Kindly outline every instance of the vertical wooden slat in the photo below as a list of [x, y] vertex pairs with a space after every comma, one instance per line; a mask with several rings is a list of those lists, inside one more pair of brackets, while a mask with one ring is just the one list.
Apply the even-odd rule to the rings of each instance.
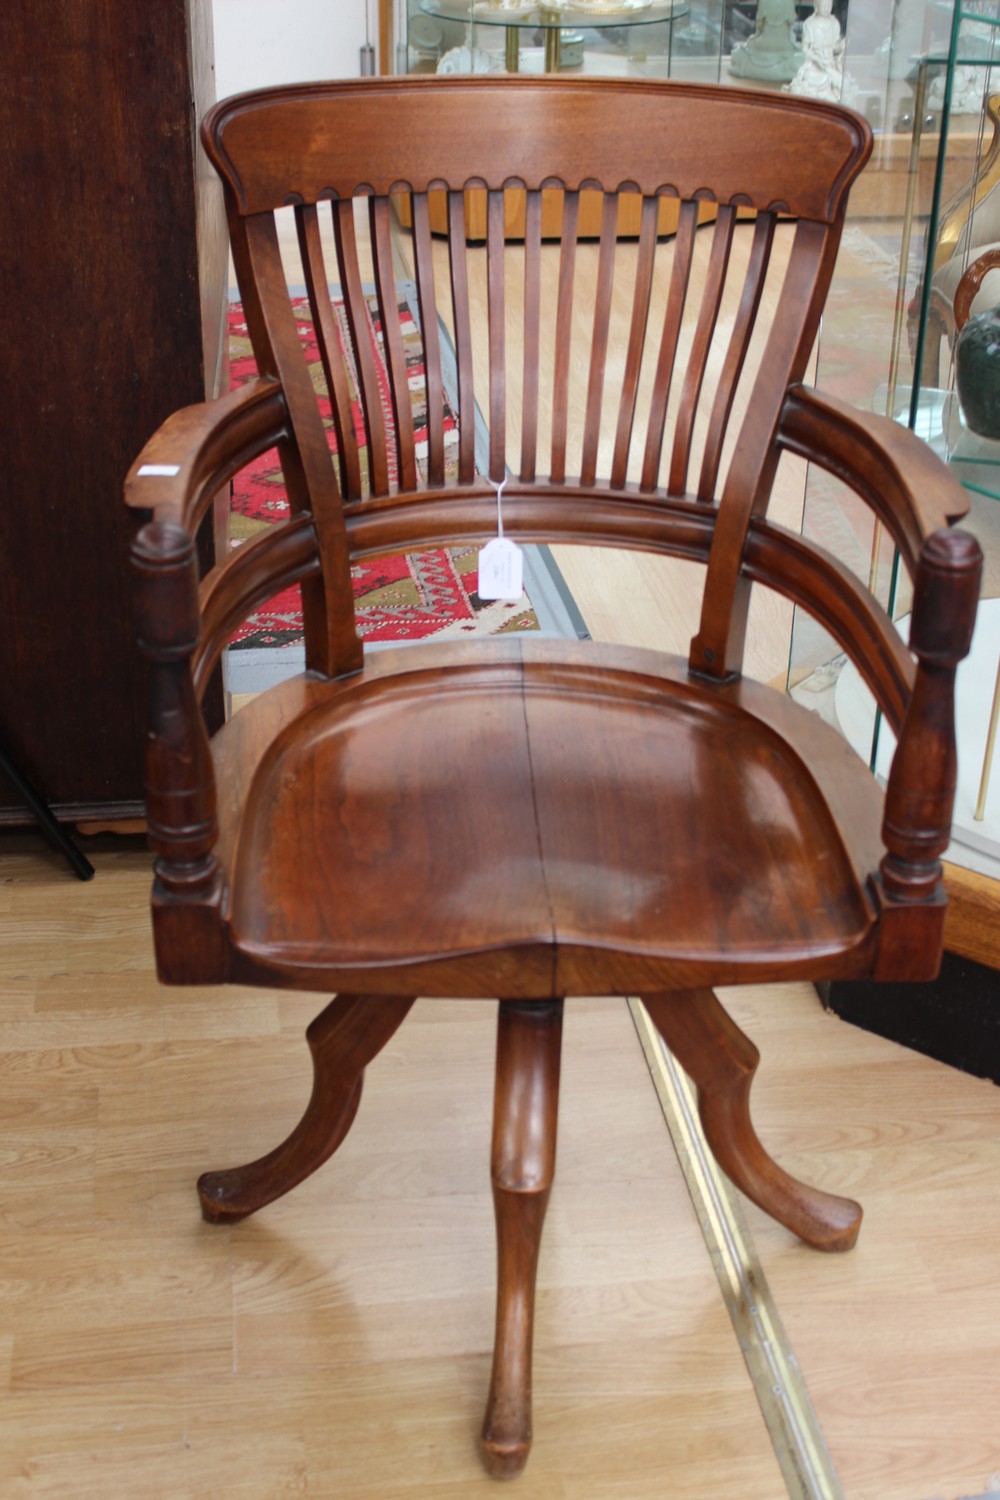
[[359, 455], [352, 416], [352, 406], [340, 338], [331, 305], [328, 274], [323, 253], [317, 209], [315, 205], [303, 205], [295, 209], [296, 226], [305, 279], [330, 400], [337, 441], [337, 463], [342, 495], [348, 499], [360, 498], [362, 491]]
[[489, 473], [494, 482], [502, 482], [506, 474], [505, 300], [504, 295], [506, 246], [504, 228], [504, 194], [502, 190], [492, 190], [488, 192], [487, 213], [488, 342], [489, 346]]
[[387, 438], [381, 386], [373, 343], [373, 332], [368, 305], [362, 287], [355, 232], [353, 199], [332, 203], [333, 221], [344, 304], [353, 343], [359, 383], [359, 393], [367, 440], [369, 488], [373, 495], [387, 495], [389, 490]]
[[475, 415], [474, 382], [465, 227], [465, 195], [463, 190], [450, 190], [448, 196], [449, 257], [457, 370], [459, 433], [459, 483], [472, 483], [475, 477]]
[[776, 220], [772, 213], [759, 212], [757, 219], [740, 304], [735, 318], [709, 420], [698, 491], [699, 498], [708, 502], [714, 498], [726, 429], [755, 324], [767, 273]]
[[786, 386], [802, 379], [818, 332], [823, 298], [836, 257], [838, 239], [824, 223], [801, 220], [796, 224], [793, 244], [750, 397], [722, 495], [734, 513], [758, 514], [766, 502], [770, 480], [778, 458], [773, 439]]
[[552, 415], [552, 439], [551, 478], [558, 483], [564, 482], [566, 475], [568, 404], [573, 294], [578, 226], [579, 192], [567, 191], [564, 196], [561, 249], [557, 300]]
[[581, 468], [581, 484], [590, 486], [595, 483], [601, 420], [601, 412], [608, 343], [618, 217], [618, 199], [616, 194], [606, 192], [603, 197], [593, 333], [587, 395]]
[[441, 486], [444, 482], [444, 404], [439, 325], [433, 266], [433, 260], [428, 198], [427, 193], [413, 193], [411, 197], [412, 208], [413, 244], [426, 377], [428, 456], [427, 480], [430, 486]]
[[741, 671], [750, 599], [751, 585], [741, 571], [747, 529], [753, 517], [765, 510], [779, 457], [774, 438], [784, 393], [790, 383], [801, 380], [818, 330], [822, 300], [835, 261], [839, 237], [824, 224], [800, 219], [767, 340], [733, 454], [718, 510], [704, 587], [700, 628], [691, 645], [690, 662], [693, 670], [717, 677], [728, 677]]
[[539, 390], [540, 335], [541, 231], [541, 191], [533, 190], [526, 193], [526, 215], [524, 249], [524, 302], [523, 347], [521, 481], [530, 482], [536, 478]]
[[323, 567], [322, 577], [302, 581], [303, 617], [307, 668], [332, 676], [360, 668], [363, 649], [355, 628], [349, 549], [343, 510], [326, 436], [289, 301], [273, 215], [267, 213], [247, 222], [243, 244], [237, 251], [245, 304], [254, 334], [254, 347], [262, 374], [275, 373], [281, 380], [295, 439], [281, 447], [282, 469], [292, 511], [311, 513], [316, 524]]
[[696, 413], [725, 284], [736, 219], [735, 207], [722, 204], [718, 210], [711, 251], [695, 332], [687, 365], [677, 417], [667, 490], [671, 496], [681, 496], [685, 491]]
[[640, 486], [641, 491], [651, 492], [657, 484], [670, 389], [691, 270], [698, 206], [696, 201], [685, 201], [681, 204], [679, 221], [674, 243], [674, 260], [651, 400]]
[[643, 352], [645, 344], [654, 268], [659, 207], [659, 199], [655, 197], [643, 198], [630, 331], [619, 409], [610, 481], [612, 488], [623, 488], [626, 478]]
[[408, 491], [414, 489], [417, 483], [413, 418], [406, 362], [399, 317], [399, 299], [393, 271], [391, 243], [391, 212], [388, 198], [373, 195], [369, 201], [369, 216], [377, 299], [382, 326], [396, 439], [396, 449], [400, 490]]

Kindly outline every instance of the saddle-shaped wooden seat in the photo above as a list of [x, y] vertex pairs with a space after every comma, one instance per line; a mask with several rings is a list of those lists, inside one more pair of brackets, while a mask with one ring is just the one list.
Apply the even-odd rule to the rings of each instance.
[[[955, 777], [953, 677], [972, 635], [981, 561], [975, 540], [947, 527], [966, 509], [962, 490], [914, 435], [801, 385], [834, 265], [848, 188], [871, 151], [867, 125], [847, 110], [789, 96], [661, 83], [456, 77], [289, 87], [223, 101], [205, 121], [204, 143], [225, 184], [233, 252], [260, 377], [215, 403], [174, 414], [130, 471], [126, 499], [147, 517], [134, 545], [141, 643], [151, 665], [147, 816], [157, 860], [152, 912], [159, 974], [170, 983], [236, 982], [337, 992], [308, 1032], [315, 1086], [299, 1126], [265, 1158], [200, 1180], [204, 1215], [234, 1222], [285, 1193], [331, 1156], [356, 1116], [364, 1071], [421, 995], [500, 999], [492, 1168], [498, 1239], [497, 1335], [482, 1446], [491, 1473], [516, 1474], [530, 1448], [532, 1308], [542, 1222], [553, 1173], [563, 999], [635, 993], [697, 1086], [707, 1140], [732, 1181], [812, 1246], [845, 1250], [858, 1234], [859, 1206], [800, 1184], [770, 1160], [754, 1133], [747, 1103], [758, 1054], [721, 1008], [712, 986], [770, 979], [932, 978], [941, 957], [944, 903], [939, 857], [948, 842]], [[364, 651], [354, 621], [351, 562], [402, 550], [486, 541], [497, 530], [500, 483], [507, 537], [646, 550], [688, 562], [705, 574], [701, 620], [688, 657], [525, 635]], [[899, 743], [885, 792], [838, 734], [782, 694], [740, 675], [752, 585], [775, 589], [817, 618], [858, 666]], [[776, 471], [786, 453], [825, 467], [866, 501], [893, 538], [914, 588], [909, 644], [847, 568], [766, 516]], [[255, 699], [208, 740], [198, 697], [235, 627], [265, 600], [296, 583], [302, 588], [307, 670]], [[221, 485], [277, 445], [289, 494], [290, 516], [198, 578], [194, 537]], [[415, 422], [397, 310], [392, 199], [404, 195], [423, 346], [422, 422]], [[292, 212], [324, 382], [307, 366], [280, 252], [275, 213]], [[467, 242], [465, 192], [486, 192], [486, 244]], [[563, 197], [560, 241], [542, 244], [541, 191]], [[600, 240], [579, 243], [581, 193], [596, 194]], [[504, 197], [523, 194], [524, 243], [506, 239]], [[676, 235], [659, 238], [662, 199], [677, 200]], [[638, 240], [619, 238], [620, 200], [627, 199]], [[330, 314], [333, 285], [348, 309], [346, 338]]]
[[[880, 805], [875, 785], [834, 731], [789, 705], [787, 739], [761, 715], [774, 695], [752, 684], [693, 691], [684, 663], [640, 652], [517, 636], [478, 652], [440, 647], [381, 652], [362, 677], [314, 684], [303, 709], [301, 687], [288, 689], [294, 716], [281, 733], [266, 706], [268, 746], [239, 806], [223, 806], [221, 843], [230, 872], [229, 929], [234, 947], [282, 979], [341, 989], [536, 998], [587, 991], [598, 975], [601, 991], [628, 994], [748, 977], [811, 976], [835, 960], [842, 974], [866, 968], [874, 923], [863, 883], [877, 845]], [[854, 794], [843, 805], [843, 835], [808, 767], [818, 748], [843, 762]], [[246, 742], [257, 722], [252, 704], [217, 737], [219, 782], [253, 761]], [[298, 862], [309, 870], [309, 880], [290, 886], [286, 871]]]

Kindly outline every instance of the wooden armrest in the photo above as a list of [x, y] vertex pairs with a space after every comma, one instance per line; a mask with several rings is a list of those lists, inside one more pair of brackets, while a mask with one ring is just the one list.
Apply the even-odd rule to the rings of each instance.
[[[204, 980], [207, 964], [222, 979], [226, 961], [218, 924], [225, 881], [213, 848], [217, 837], [216, 790], [212, 758], [192, 671], [199, 659], [213, 661], [225, 639], [216, 627], [203, 645], [195, 532], [212, 498], [233, 474], [262, 452], [293, 439], [282, 389], [275, 379], [256, 380], [214, 401], [174, 412], [145, 447], [126, 477], [125, 496], [128, 505], [153, 515], [133, 539], [132, 560], [136, 581], [135, 617], [141, 647], [150, 664], [145, 783], [149, 843], [156, 856], [153, 906], [158, 935], [184, 912], [203, 916], [205, 949], [190, 975]], [[252, 599], [263, 586], [262, 545], [240, 560], [235, 585], [219, 586], [226, 568], [214, 569], [210, 598], [221, 592], [223, 624], [246, 593]], [[282, 566], [300, 578], [313, 561], [311, 518], [299, 517], [299, 522], [268, 541]]]
[[862, 412], [833, 396], [798, 385], [788, 390], [779, 425], [778, 440], [781, 447], [814, 462], [850, 486], [872, 509], [891, 534], [911, 575], [916, 573], [923, 541], [968, 513], [968, 499], [960, 483], [930, 448], [907, 428], [883, 416]]
[[[280, 589], [299, 582], [319, 569], [311, 517], [300, 516], [217, 562], [199, 592], [191, 541], [213, 496], [236, 473], [258, 455], [293, 437], [282, 388], [274, 378], [259, 378], [218, 399], [178, 410], [159, 428], [130, 469], [125, 482], [126, 503], [153, 516], [137, 536], [132, 558], [143, 580], [136, 613], [143, 648], [154, 660], [186, 655], [195, 674], [199, 700], [209, 673], [231, 632], [248, 610]], [[184, 621], [182, 642], [173, 637], [179, 621]]]
[[290, 435], [286, 404], [280, 383], [272, 378], [259, 378], [212, 401], [183, 408], [172, 414], [151, 438], [129, 470], [125, 482], [125, 501], [132, 508], [153, 512], [155, 520], [176, 524], [193, 534], [214, 494], [244, 465]]
[[201, 635], [195, 538], [177, 519], [153, 519], [140, 529], [132, 544], [132, 562], [136, 581], [135, 616], [141, 649], [149, 661], [149, 701], [144, 780], [149, 844], [155, 855], [154, 909], [158, 930], [183, 908], [203, 908], [206, 914], [206, 954], [212, 946], [220, 974], [224, 967], [216, 914], [223, 895], [222, 872], [213, 851], [218, 832], [215, 781], [209, 742], [192, 681], [191, 660]]
[[779, 425], [779, 445], [814, 462], [845, 482], [867, 503], [889, 531], [915, 584], [909, 646], [917, 661], [913, 685], [888, 779], [882, 835], [886, 852], [872, 881], [873, 893], [882, 912], [875, 976], [923, 980], [934, 977], [940, 958], [945, 908], [940, 858], [949, 841], [957, 775], [954, 717], [955, 676], [958, 663], [969, 652], [983, 564], [979, 545], [969, 533], [947, 529], [969, 509], [965, 491], [939, 458], [909, 430], [885, 417], [860, 412], [836, 398], [796, 386], [787, 395]]

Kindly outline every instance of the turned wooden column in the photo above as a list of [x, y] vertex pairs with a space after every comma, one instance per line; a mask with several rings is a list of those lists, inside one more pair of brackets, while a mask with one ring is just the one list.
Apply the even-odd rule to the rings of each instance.
[[513, 1478], [526, 1464], [532, 1441], [532, 1356], [535, 1289], [541, 1234], [555, 1167], [563, 1001], [502, 1003], [499, 1009], [491, 1169], [497, 1232], [497, 1300], [495, 1341], [491, 1382], [481, 1438], [482, 1451], [487, 1470], [496, 1478]]

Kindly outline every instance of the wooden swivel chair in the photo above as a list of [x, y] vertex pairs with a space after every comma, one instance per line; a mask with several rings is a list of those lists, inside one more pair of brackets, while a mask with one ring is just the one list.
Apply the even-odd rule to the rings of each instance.
[[[705, 1131], [721, 1166], [746, 1194], [812, 1246], [846, 1250], [858, 1233], [859, 1206], [795, 1182], [766, 1155], [749, 1122], [748, 1093], [758, 1054], [714, 998], [715, 984], [844, 978], [930, 979], [939, 965], [945, 904], [938, 858], [948, 841], [955, 776], [953, 674], [971, 639], [981, 558], [974, 539], [947, 526], [965, 510], [961, 488], [910, 433], [801, 385], [836, 256], [847, 192], [871, 149], [864, 121], [834, 106], [790, 97], [661, 83], [478, 78], [343, 82], [254, 93], [219, 103], [204, 124], [205, 147], [225, 182], [233, 250], [260, 377], [216, 402], [176, 413], [151, 440], [127, 478], [128, 503], [151, 514], [135, 540], [139, 629], [151, 674], [147, 817], [156, 858], [153, 913], [158, 970], [165, 983], [284, 986], [337, 994], [308, 1031], [315, 1086], [300, 1125], [265, 1158], [200, 1180], [205, 1217], [228, 1223], [257, 1211], [312, 1173], [342, 1142], [358, 1107], [364, 1071], [420, 996], [500, 1000], [492, 1165], [499, 1257], [496, 1349], [482, 1442], [491, 1473], [516, 1474], [531, 1445], [530, 1372], [535, 1265], [554, 1161], [563, 998], [637, 994], [698, 1088]], [[703, 612], [688, 658], [528, 634], [363, 651], [352, 614], [351, 559], [492, 537], [498, 524], [495, 491], [476, 470], [475, 403], [489, 428], [488, 479], [507, 480], [502, 512], [508, 538], [644, 549], [704, 568]], [[740, 676], [751, 584], [775, 589], [815, 615], [856, 663], [900, 741], [885, 792], [835, 731], [780, 693]], [[854, 488], [892, 535], [915, 586], [910, 646], [845, 567], [765, 514], [781, 454], [800, 454]], [[307, 670], [251, 701], [208, 742], [197, 696], [237, 623], [271, 594], [302, 584]], [[193, 537], [215, 494], [243, 464], [278, 445], [291, 514], [198, 581]], [[391, 196], [407, 194], [426, 367], [427, 433], [415, 433], [395, 309]], [[274, 212], [291, 204], [330, 398], [335, 460], [286, 289]], [[384, 340], [384, 402], [360, 264], [366, 228]], [[469, 246], [463, 227], [463, 189], [487, 190], [487, 243]], [[443, 347], [456, 350], [457, 444], [446, 447]], [[524, 244], [504, 241], [504, 190], [526, 190]], [[600, 243], [577, 243], [580, 191], [600, 194]], [[560, 242], [541, 244], [541, 188], [564, 197]], [[638, 242], [618, 239], [618, 193], [640, 203]], [[330, 318], [330, 284], [341, 287], [351, 329], [347, 356]], [[679, 199], [677, 236], [657, 241], [658, 197]], [[428, 201], [439, 192], [451, 232], [432, 237]], [[367, 463], [349, 417], [355, 370]], [[554, 262], [555, 298], [542, 298], [542, 266]], [[718, 205], [714, 224], [696, 228], [704, 201]]]

